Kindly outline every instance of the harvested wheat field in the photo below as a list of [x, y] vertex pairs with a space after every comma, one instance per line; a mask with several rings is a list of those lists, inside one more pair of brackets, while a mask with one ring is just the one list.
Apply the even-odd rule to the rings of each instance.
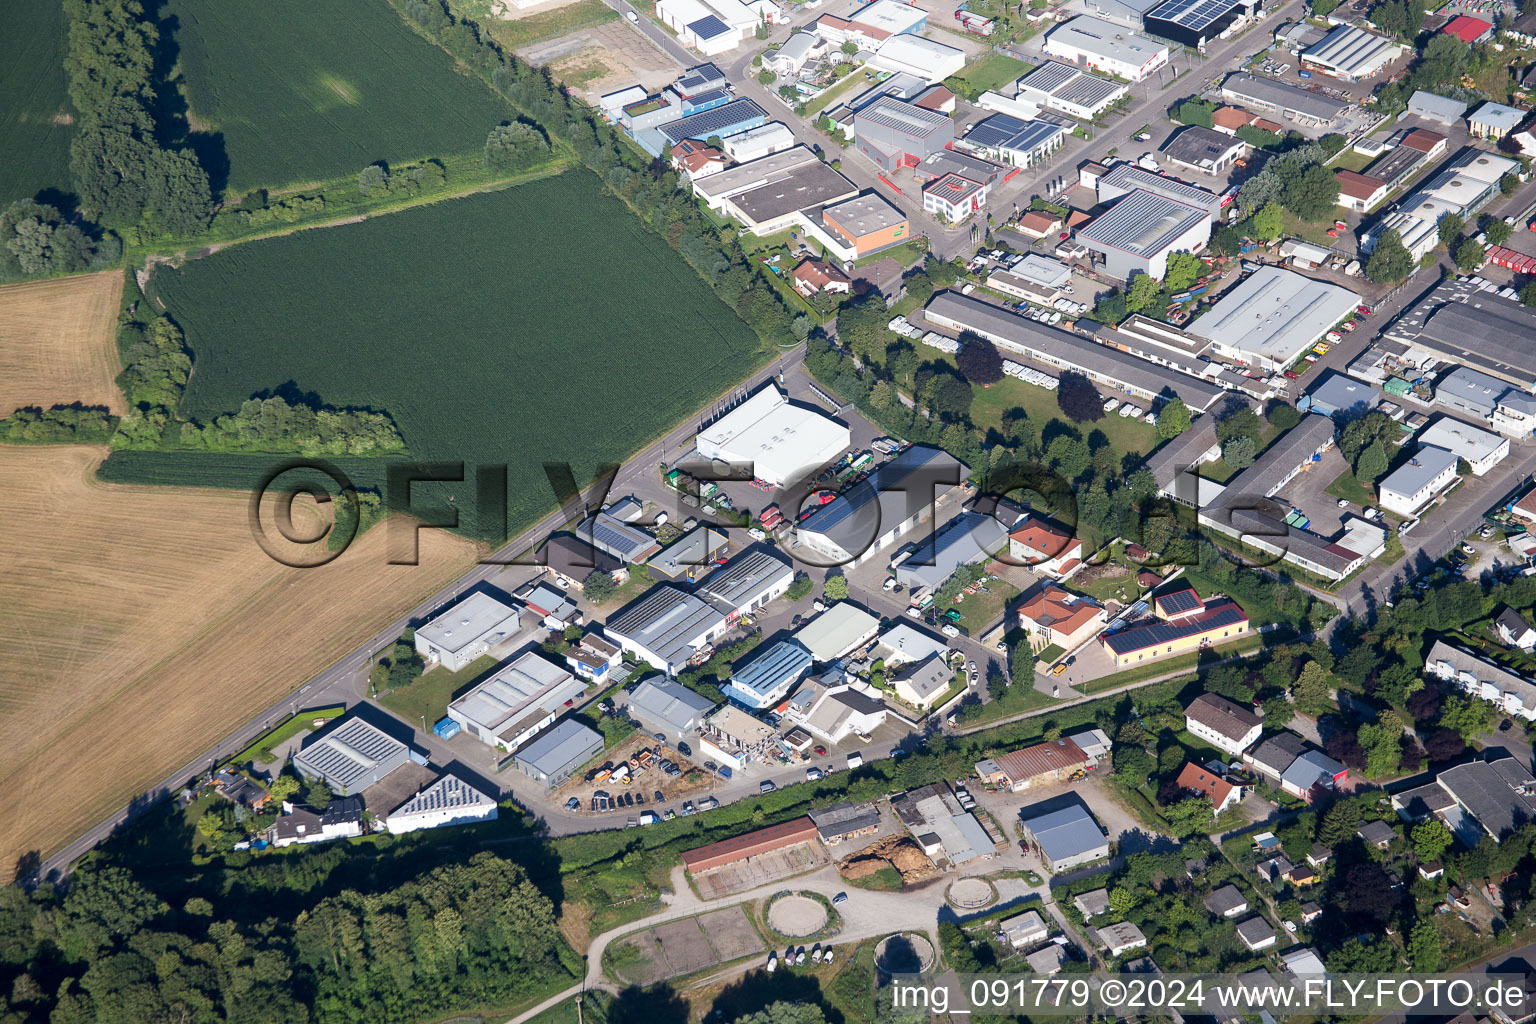
[[[257, 547], [247, 521], [248, 495], [239, 492], [108, 485], [93, 476], [104, 448], [0, 447], [0, 520], [8, 524], [0, 559], [0, 666], [0, 821], [0, 881], [8, 879], [20, 854], [36, 849], [46, 856], [341, 657], [391, 618], [401, 615], [474, 563], [474, 545], [440, 530], [422, 531], [420, 566], [386, 565], [386, 529], [371, 529], [334, 562], [313, 570], [279, 566]], [[294, 521], [302, 530], [304, 517], [296, 501]]]
[[0, 418], [22, 407], [80, 403], [90, 406], [105, 406], [119, 414], [124, 411], [124, 399], [114, 380], [121, 369], [116, 346], [115, 330], [123, 282], [122, 271], [110, 271], [0, 287]]

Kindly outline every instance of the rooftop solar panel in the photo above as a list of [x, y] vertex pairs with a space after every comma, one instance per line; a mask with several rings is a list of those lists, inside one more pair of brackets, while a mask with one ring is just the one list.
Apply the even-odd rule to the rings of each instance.
[[1147, 13], [1147, 18], [1168, 21], [1194, 31], [1199, 32], [1230, 12], [1239, 5], [1239, 0], [1167, 0]]
[[1105, 636], [1102, 641], [1118, 655], [1163, 645], [1181, 638], [1245, 621], [1247, 617], [1236, 605], [1229, 605], [1195, 620], [1179, 623], [1158, 622], [1132, 627], [1120, 633]]
[[1202, 603], [1193, 589], [1184, 589], [1161, 596], [1156, 599], [1157, 603], [1167, 614], [1179, 614], [1195, 610], [1200, 607]]

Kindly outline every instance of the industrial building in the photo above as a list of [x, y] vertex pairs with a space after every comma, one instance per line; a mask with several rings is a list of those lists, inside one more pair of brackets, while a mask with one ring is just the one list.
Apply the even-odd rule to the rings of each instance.
[[666, 734], [674, 743], [696, 733], [714, 706], [713, 702], [673, 680], [658, 676], [642, 680], [629, 693], [626, 699], [629, 714], [641, 722], [648, 732]]
[[1277, 115], [1304, 125], [1318, 127], [1330, 125], [1349, 107], [1349, 102], [1270, 78], [1264, 78], [1245, 72], [1235, 72], [1223, 79], [1222, 96], [1224, 100], [1264, 113]]
[[696, 592], [725, 613], [727, 623], [733, 625], [744, 615], [758, 610], [787, 591], [795, 576], [793, 568], [785, 558], [770, 548], [754, 545], [706, 578]]
[[589, 684], [531, 650], [501, 668], [448, 705], [447, 716], [484, 743], [511, 752], [526, 743], [567, 711], [579, 705], [587, 695]]
[[[1486, 836], [1498, 843], [1506, 840], [1528, 822], [1536, 819], [1536, 780], [1515, 757], [1505, 756], [1473, 761], [1442, 770], [1430, 784], [1392, 794], [1392, 805], [1401, 818], [1416, 821], [1433, 816], [1444, 823], [1470, 850]], [[1485, 665], [1475, 670], [1480, 673], [1488, 671]]]
[[1127, 282], [1139, 273], [1160, 281], [1166, 276], [1168, 257], [1175, 252], [1198, 252], [1205, 247], [1211, 235], [1211, 220], [1205, 210], [1148, 191], [1138, 191], [1119, 199], [1111, 208], [1076, 233], [1077, 241], [1099, 255], [1095, 260], [1108, 276]]
[[1369, 212], [1381, 203], [1390, 192], [1391, 186], [1387, 181], [1371, 175], [1341, 168], [1333, 170], [1340, 194], [1339, 205], [1363, 213]]
[[667, 140], [667, 148], [688, 139], [707, 142], [711, 138], [725, 139], [766, 124], [768, 119], [765, 111], [750, 99], [740, 98], [658, 126], [657, 131]]
[[800, 817], [787, 822], [728, 838], [719, 842], [684, 852], [681, 856], [683, 866], [694, 876], [719, 868], [740, 863], [771, 853], [781, 853], [803, 844], [813, 844], [819, 842], [819, 835], [814, 822], [808, 817]]
[[1378, 500], [1383, 508], [1403, 517], [1414, 517], [1457, 479], [1457, 456], [1444, 449], [1428, 446], [1420, 446], [1408, 461], [1387, 475], [1378, 485]]
[[725, 153], [733, 162], [743, 163], [792, 148], [797, 144], [792, 131], [783, 122], [771, 122], [720, 141]]
[[1528, 111], [1491, 101], [1486, 101], [1469, 114], [1467, 119], [1469, 132], [1475, 138], [1494, 140], [1501, 139], [1518, 128], [1528, 115]]
[[1004, 524], [992, 515], [971, 511], [954, 518], [936, 533], [913, 544], [891, 563], [897, 581], [915, 590], [927, 587], [937, 590], [959, 567], [989, 560], [1008, 545], [1008, 531]]
[[519, 610], [477, 590], [415, 630], [415, 651], [429, 664], [440, 664], [452, 672], [460, 671], [496, 645], [516, 635], [520, 624]]
[[1510, 454], [1510, 440], [1506, 438], [1447, 416], [1440, 416], [1423, 429], [1415, 439], [1418, 443], [1444, 449], [1469, 464], [1473, 476], [1483, 476]]
[[1361, 238], [1362, 251], [1369, 252], [1386, 232], [1396, 229], [1413, 260], [1420, 260], [1439, 244], [1438, 222], [1446, 214], [1455, 214], [1470, 224], [1487, 203], [1500, 194], [1500, 182], [1505, 173], [1517, 173], [1520, 165], [1516, 160], [1468, 147], [1400, 203], [1400, 207], [1373, 225]]
[[899, 622], [878, 636], [877, 656], [882, 657], [888, 667], [906, 663], [915, 663], [935, 655], [946, 654], [949, 644], [942, 638], [936, 637], [905, 622]]
[[1468, 105], [1464, 102], [1420, 89], [1415, 91], [1410, 97], [1408, 103], [1408, 113], [1416, 117], [1434, 121], [1446, 126], [1456, 125], [1465, 113]]
[[706, 55], [715, 55], [734, 48], [752, 36], [761, 22], [776, 23], [780, 20], [779, 9], [768, 0], [657, 0], [653, 12], [661, 22], [675, 32], [683, 44]]
[[1449, 19], [1441, 29], [1443, 33], [1453, 36], [1470, 46], [1488, 41], [1492, 38], [1494, 27], [1490, 22], [1466, 15], [1458, 15]]
[[1094, 183], [1097, 201], [1102, 205], [1137, 191], [1153, 193], [1186, 205], [1203, 209], [1213, 221], [1221, 218], [1224, 199], [1211, 191], [1140, 167], [1132, 163], [1122, 162], [1112, 167]]
[[754, 710], [775, 707], [787, 696], [790, 690], [812, 668], [813, 658], [807, 649], [792, 640], [785, 640], [758, 652], [745, 664], [736, 668], [729, 683], [721, 687], [721, 691], [727, 698]]
[[887, 171], [903, 167], [914, 167], [930, 154], [949, 148], [954, 142], [954, 123], [944, 115], [888, 97], [883, 97], [857, 111], [854, 116], [855, 143], [859, 151]]
[[1070, 63], [1080, 63], [1090, 69], [1097, 69], [1133, 82], [1140, 82], [1150, 74], [1168, 63], [1169, 53], [1167, 46], [1105, 21], [1087, 16], [1078, 16], [1048, 32], [1043, 47], [1045, 55]]
[[1252, 147], [1234, 136], [1201, 126], [1188, 126], [1174, 133], [1164, 145], [1161, 151], [1170, 162], [1196, 172], [1214, 175], [1224, 175]]
[[[1270, 445], [1253, 465], [1238, 474], [1208, 497], [1203, 487], [1198, 500], [1182, 491], [1188, 477], [1181, 475], [1171, 483], [1176, 500], [1196, 505], [1198, 521], [1245, 544], [1330, 580], [1342, 580], [1364, 563], [1366, 555], [1307, 530], [1288, 507], [1270, 499], [1299, 474], [1313, 466], [1334, 443], [1335, 424], [1328, 416], [1305, 414], [1300, 423]], [[1198, 448], [1204, 437], [1191, 443], [1191, 449]]]
[[680, 672], [698, 650], [728, 630], [725, 613], [698, 597], [671, 585], [661, 585], [654, 588], [627, 609], [609, 620], [605, 628], [608, 635], [619, 643], [623, 649], [670, 675]]
[[1059, 873], [1078, 866], [1107, 858], [1109, 854], [1109, 841], [1088, 809], [1080, 803], [1075, 802], [1058, 810], [1038, 813], [1038, 807], [1024, 807], [1019, 811], [1024, 834], [1038, 850], [1044, 865], [1050, 873]]
[[1430, 359], [1468, 367], [1528, 391], [1536, 381], [1536, 354], [1528, 340], [1536, 335], [1536, 311], [1468, 279], [1447, 278], [1384, 333], [1383, 337], [1406, 348], [1405, 359], [1422, 366]]
[[1091, 74], [1074, 65], [1057, 61], [1048, 61], [1016, 80], [1014, 97], [1017, 101], [1029, 103], [1083, 120], [1092, 120], [1130, 92], [1128, 86], [1100, 76]]
[[526, 775], [550, 788], [554, 788], [566, 780], [574, 772], [604, 750], [604, 740], [601, 734], [571, 718], [566, 718], [543, 732], [513, 755], [515, 764]]
[[1316, 387], [1297, 401], [1297, 410], [1304, 412], [1310, 411], [1334, 418], [1338, 422], [1356, 419], [1377, 408], [1382, 400], [1382, 393], [1371, 385], [1331, 370]]
[[1069, 736], [1041, 743], [976, 763], [975, 768], [978, 778], [985, 784], [1004, 788], [1011, 792], [1021, 792], [1037, 786], [1068, 780], [1074, 774], [1091, 766], [1094, 760]]
[[987, 832], [970, 812], [964, 809], [949, 787], [943, 783], [934, 783], [911, 791], [892, 801], [892, 809], [926, 854], [951, 866], [956, 866], [981, 858], [989, 859], [996, 855], [996, 846]]
[[445, 775], [389, 812], [384, 822], [390, 834], [402, 834], [419, 830], [485, 821], [496, 820], [498, 813], [497, 801], [453, 775]]
[[981, 210], [989, 190], [989, 186], [952, 172], [925, 183], [922, 188], [923, 205], [924, 211], [949, 224], [956, 224]]
[[808, 811], [808, 815], [815, 824], [821, 841], [829, 846], [835, 846], [846, 840], [872, 835], [878, 833], [881, 823], [881, 812], [875, 803], [854, 803], [842, 801], [824, 809]]
[[755, 478], [774, 488], [805, 479], [832, 461], [851, 444], [850, 428], [813, 409], [795, 405], [774, 384], [769, 384], [697, 435], [696, 444], [700, 457], [750, 469]]
[[706, 717], [699, 744], [701, 757], [712, 759], [734, 770], [741, 770], [752, 759], [778, 749], [778, 734], [774, 729], [736, 705], [725, 704]]
[[[863, 683], [860, 689], [846, 683], [827, 685], [818, 680], [812, 680], [798, 690], [788, 705], [787, 716], [791, 722], [802, 727], [815, 738], [832, 745], [840, 744], [851, 735], [861, 734], [868, 735], [884, 723], [890, 709], [873, 695], [874, 691]], [[835, 672], [830, 674], [833, 679], [840, 679], [841, 675]]]
[[1146, 32], [1194, 48], [1203, 53], [1211, 40], [1224, 37], [1249, 23], [1260, 12], [1261, 0], [1165, 0], [1146, 11], [1143, 22]]
[[1227, 392], [1215, 385], [1088, 340], [1077, 334], [1043, 325], [979, 300], [947, 290], [934, 296], [923, 313], [929, 322], [957, 332], [970, 331], [990, 340], [1004, 350], [1061, 370], [1073, 370], [1085, 374], [1089, 379], [1154, 404], [1176, 395], [1195, 413], [1211, 409]]
[[1057, 123], [1040, 119], [1025, 120], [1006, 114], [994, 114], [974, 126], [958, 144], [976, 153], [1010, 166], [1025, 168], [1032, 166], [1061, 148], [1065, 141], [1066, 129]]
[[1136, 623], [1112, 633], [1101, 634], [1099, 641], [1117, 668], [1123, 668], [1152, 659], [1171, 656], [1212, 647], [1248, 635], [1249, 616], [1232, 600], [1203, 601], [1191, 588], [1168, 595], [1170, 599], [1153, 602], [1154, 619]]
[[1225, 293], [1213, 306], [1186, 328], [1192, 334], [1210, 340], [1216, 354], [1270, 371], [1282, 371], [1325, 336], [1333, 327], [1354, 313], [1361, 300], [1359, 295], [1340, 286], [1314, 280], [1285, 268], [1265, 266]]
[[869, 63], [880, 69], [894, 73], [906, 73], [916, 75], [929, 84], [939, 83], [963, 70], [967, 59], [964, 51], [923, 37], [910, 34], [894, 35], [878, 46]]
[[739, 220], [748, 232], [758, 234], [771, 234], [790, 226], [809, 222], [805, 211], [853, 198], [860, 190], [803, 146], [796, 146], [713, 174], [693, 182], [694, 194], [716, 213]]
[[899, 34], [919, 34], [927, 28], [927, 13], [921, 8], [894, 0], [876, 0], [863, 6], [848, 19], [855, 25], [867, 27], [877, 39], [886, 39]]
[[828, 565], [858, 565], [879, 553], [933, 514], [936, 501], [968, 474], [967, 468], [939, 449], [915, 445], [877, 467], [868, 478], [819, 508], [795, 526], [793, 544], [801, 561], [823, 557]]
[[880, 627], [880, 618], [847, 601], [841, 601], [818, 614], [793, 634], [793, 640], [810, 653], [813, 663], [828, 664], [864, 646], [878, 634]]
[[1377, 75], [1405, 52], [1404, 48], [1383, 36], [1354, 25], [1341, 25], [1333, 28], [1323, 40], [1300, 53], [1301, 66], [1345, 81], [1357, 82]]
[[336, 728], [294, 755], [292, 765], [301, 776], [322, 780], [337, 796], [346, 797], [360, 793], [406, 763], [411, 758], [408, 746], [360, 718], [350, 717]]
[[859, 258], [904, 241], [909, 235], [908, 217], [876, 193], [872, 192], [826, 206], [821, 213], [821, 225], [852, 251], [853, 258]]
[[1464, 366], [1458, 366], [1435, 385], [1435, 401], [1483, 423], [1491, 425], [1494, 430], [1509, 437], [1530, 437], [1536, 430], [1536, 397], [1529, 392], [1510, 386], [1507, 382]]

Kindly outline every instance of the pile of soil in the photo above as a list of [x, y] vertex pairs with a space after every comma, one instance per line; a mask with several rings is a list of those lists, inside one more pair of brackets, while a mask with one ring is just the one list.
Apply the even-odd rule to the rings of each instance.
[[931, 877], [937, 873], [937, 867], [908, 836], [891, 836], [838, 862], [838, 869], [844, 877], [851, 879], [867, 877], [886, 867], [892, 867], [901, 875], [904, 884], [913, 884]]

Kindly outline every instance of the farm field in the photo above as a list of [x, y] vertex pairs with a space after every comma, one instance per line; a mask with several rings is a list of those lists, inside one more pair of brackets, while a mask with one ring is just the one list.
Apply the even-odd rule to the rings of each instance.
[[[582, 0], [556, 5], [541, 5], [536, 9], [522, 11], [503, 5], [497, 0], [451, 0], [450, 9], [476, 22], [498, 42], [509, 49], [514, 49], [567, 34], [574, 31], [619, 20], [619, 14], [600, 0]], [[510, 16], [503, 16], [503, 11], [510, 12]]]
[[51, 188], [68, 190], [70, 183], [68, 167], [72, 117], [63, 62], [67, 30], [62, 5], [54, 0], [9, 0], [0, 7], [0, 136], [7, 141], [0, 153], [0, 206]]
[[480, 149], [491, 126], [513, 117], [515, 111], [480, 80], [458, 69], [450, 56], [420, 36], [389, 5], [378, 0], [342, 0], [321, 6], [288, 0], [262, 5], [214, 0], [169, 0], [161, 14], [179, 24], [174, 34], [195, 143], [218, 188], [223, 182], [220, 165], [227, 166], [227, 187], [232, 191], [306, 183], [355, 172], [376, 161], [401, 161]]
[[23, 406], [79, 403], [106, 406], [116, 413], [124, 411], [124, 399], [114, 380], [121, 369], [115, 339], [115, 328], [123, 282], [121, 270], [0, 286], [0, 418]]
[[[0, 703], [0, 810], [8, 824], [0, 833], [0, 876], [7, 880], [20, 854], [35, 849], [47, 854], [343, 655], [382, 620], [402, 613], [473, 563], [475, 546], [443, 531], [424, 531], [420, 566], [387, 566], [384, 530], [370, 531], [334, 562], [320, 569], [296, 571], [272, 562], [254, 543], [246, 517], [246, 495], [233, 491], [103, 485], [92, 473], [106, 450], [88, 447], [0, 447], [0, 515], [7, 524], [0, 581], [0, 660], [11, 667]], [[317, 513], [295, 502], [295, 521]]]
[[[175, 269], [160, 268], [148, 289], [183, 327], [196, 364], [183, 412], [200, 421], [234, 409], [251, 394], [288, 385], [331, 405], [380, 409], [391, 413], [416, 459], [507, 467], [512, 532], [534, 521], [556, 503], [542, 464], [568, 463], [582, 484], [606, 461], [621, 461], [749, 372], [760, 345], [756, 336], [662, 240], [652, 235], [586, 171], [575, 171], [510, 189], [436, 204], [361, 223], [245, 244]], [[471, 482], [437, 486], [439, 495], [456, 497], [463, 529], [480, 536]], [[170, 452], [169, 458], [143, 461], [162, 481], [185, 466], [182, 482], [199, 482], [196, 456]], [[220, 456], [208, 465], [223, 480], [241, 475], [237, 465]]]

